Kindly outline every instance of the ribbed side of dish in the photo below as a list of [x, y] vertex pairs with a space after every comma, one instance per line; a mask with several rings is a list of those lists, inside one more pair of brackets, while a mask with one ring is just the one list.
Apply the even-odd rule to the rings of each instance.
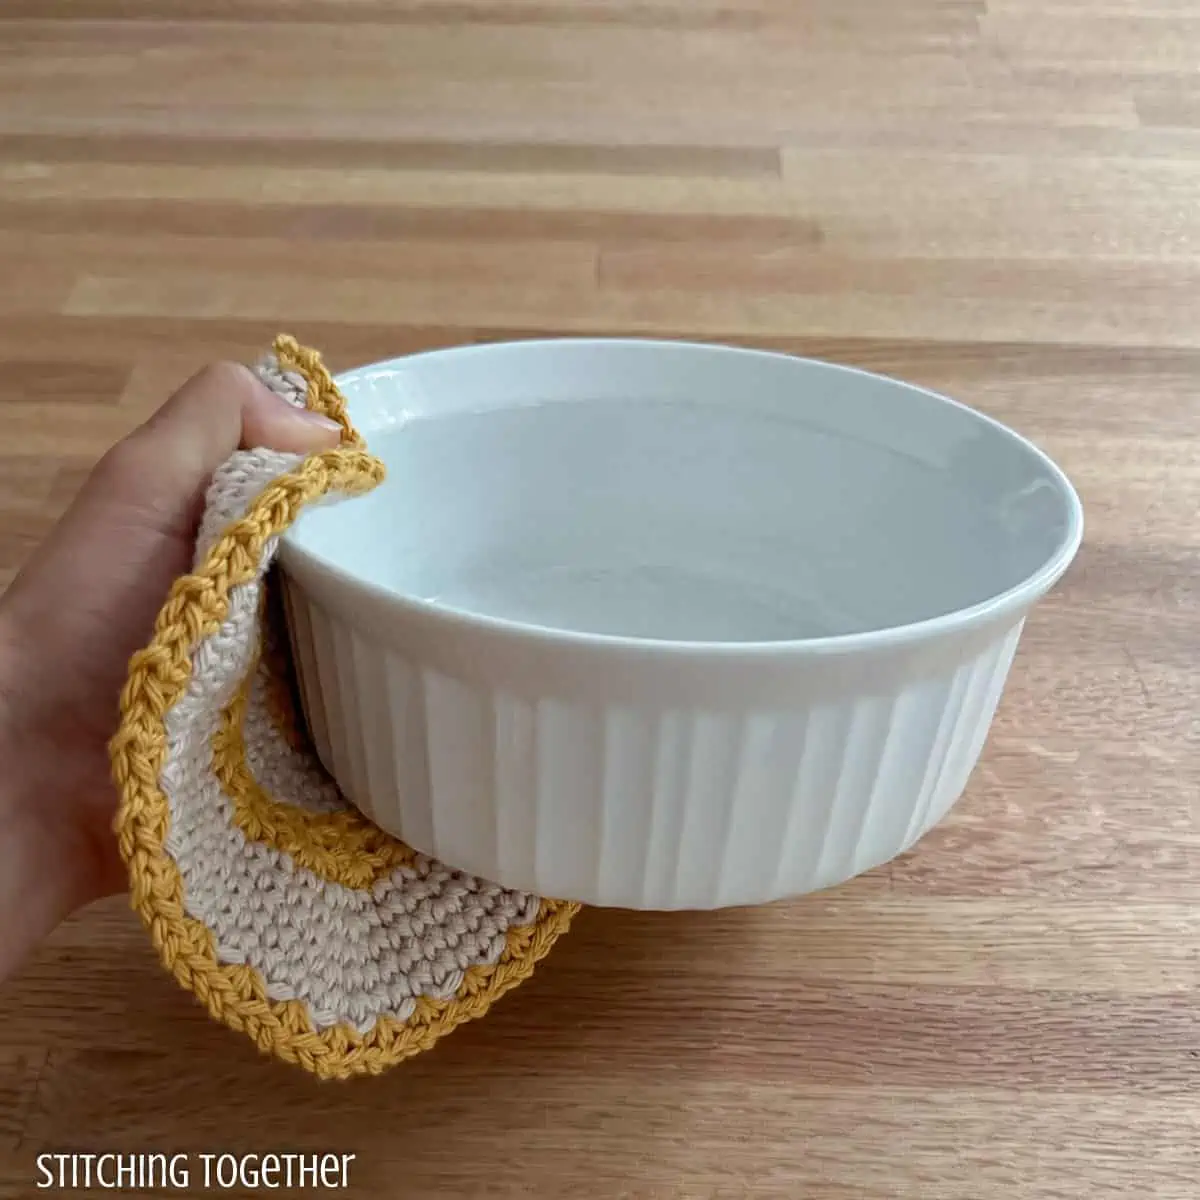
[[320, 757], [350, 799], [372, 819], [427, 854], [504, 885], [586, 903], [644, 908], [704, 908], [761, 902], [827, 887], [880, 864], [906, 849], [942, 818], [962, 792], [983, 747], [1022, 629], [1019, 620], [971, 658], [884, 694], [848, 697], [802, 710], [731, 714], [683, 708], [647, 709], [527, 698], [450, 678], [365, 640], [346, 624], [290, 587], [289, 618], [305, 713]]

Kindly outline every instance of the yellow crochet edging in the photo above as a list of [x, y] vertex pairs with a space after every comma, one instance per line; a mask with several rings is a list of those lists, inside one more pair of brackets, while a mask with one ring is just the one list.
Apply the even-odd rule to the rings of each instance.
[[[279, 335], [274, 342], [273, 351], [281, 370], [299, 372], [307, 380], [306, 408], [336, 420], [342, 430], [342, 446], [360, 450], [366, 449], [361, 436], [349, 421], [345, 401], [317, 351], [302, 346], [293, 338], [287, 335]], [[382, 480], [382, 464], [373, 459], [371, 468], [372, 486]]]
[[224, 532], [196, 571], [177, 580], [156, 622], [151, 643], [132, 658], [121, 700], [119, 727], [109, 747], [119, 804], [115, 825], [119, 848], [130, 874], [131, 903], [143, 922], [166, 969], [201, 1000], [214, 1018], [251, 1038], [260, 1049], [327, 1079], [377, 1074], [426, 1049], [462, 1023], [482, 1016], [494, 1001], [526, 979], [570, 923], [578, 904], [544, 900], [533, 925], [510, 931], [505, 950], [496, 964], [468, 969], [458, 995], [448, 1002], [421, 998], [408, 1022], [384, 1017], [365, 1035], [346, 1025], [316, 1030], [302, 1002], [269, 1000], [261, 975], [250, 966], [220, 963], [211, 930], [185, 912], [180, 870], [165, 848], [170, 819], [167, 798], [158, 784], [167, 749], [165, 716], [184, 692], [192, 673], [191, 648], [217, 631], [227, 616], [230, 590], [255, 578], [267, 542], [289, 527], [305, 504], [333, 490], [351, 496], [370, 490], [382, 476], [382, 466], [363, 451], [361, 439], [349, 424], [342, 399], [316, 353], [301, 349], [291, 338], [279, 338], [274, 349], [282, 368], [301, 371], [309, 381], [308, 405], [337, 418], [344, 431], [342, 447], [309, 457], [296, 469], [269, 485], [244, 515]]
[[[235, 822], [248, 838], [289, 854], [295, 862], [322, 878], [356, 890], [368, 888], [397, 867], [411, 863], [414, 851], [351, 809], [335, 812], [313, 812], [272, 799], [261, 787], [247, 764], [243, 728], [252, 675], [224, 710], [213, 743], [213, 768], [233, 808]], [[280, 713], [272, 715], [273, 721], [281, 721], [281, 736], [286, 736], [286, 718]]]

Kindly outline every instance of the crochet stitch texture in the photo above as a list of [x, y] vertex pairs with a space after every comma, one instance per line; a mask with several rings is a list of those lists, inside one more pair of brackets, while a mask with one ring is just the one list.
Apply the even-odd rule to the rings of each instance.
[[500, 888], [427, 858], [370, 823], [344, 799], [317, 760], [297, 720], [270, 573], [280, 535], [308, 504], [363, 494], [381, 482], [384, 470], [349, 423], [343, 400], [317, 353], [281, 336], [257, 373], [281, 397], [332, 416], [344, 430], [339, 448], [307, 457], [266, 450], [239, 451], [213, 476], [191, 573], [177, 580], [156, 622], [151, 643], [132, 658], [110, 753], [119, 802], [115, 831], [130, 877], [131, 899], [166, 969], [220, 1021], [251, 1038], [259, 1049], [329, 1079], [379, 1073], [427, 1048], [527, 978], [567, 927], [578, 906]]

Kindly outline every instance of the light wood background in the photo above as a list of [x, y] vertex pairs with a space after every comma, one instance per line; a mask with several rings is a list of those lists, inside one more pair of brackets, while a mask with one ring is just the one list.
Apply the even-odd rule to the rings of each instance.
[[1077, 480], [1088, 514], [1087, 540], [1075, 570], [1032, 619], [986, 754], [958, 810], [905, 859], [830, 893], [760, 910], [685, 917], [588, 912], [530, 984], [429, 1055], [377, 1081], [328, 1087], [267, 1061], [210, 1021], [162, 972], [122, 904], [101, 907], [66, 927], [0, 996], [0, 1198], [34, 1195], [34, 1155], [44, 1150], [353, 1151], [350, 1194], [367, 1197], [941, 1200], [1200, 1196], [1200, 338], [1200, 9], [1190, 0], [1, 0], [0, 5], [0, 574], [10, 578], [101, 452], [196, 367], [217, 355], [254, 356], [280, 327], [324, 349], [336, 367], [435, 344], [536, 333], [662, 333], [774, 346], [876, 368], [951, 392], [1037, 439]]

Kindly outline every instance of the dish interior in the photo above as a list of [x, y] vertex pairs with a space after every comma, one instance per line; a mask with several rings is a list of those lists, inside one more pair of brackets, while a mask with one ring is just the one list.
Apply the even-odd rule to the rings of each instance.
[[354, 373], [341, 380], [353, 417], [389, 470], [386, 484], [361, 501], [307, 513], [288, 538], [296, 548], [349, 575], [419, 603], [529, 626], [638, 639], [732, 643], [791, 641], [862, 633], [924, 621], [978, 605], [1023, 584], [1065, 554], [1077, 519], [1069, 486], [1045, 458], [1020, 438], [961, 406], [892, 380], [782, 356], [671, 343], [519, 343], [429, 354]]

